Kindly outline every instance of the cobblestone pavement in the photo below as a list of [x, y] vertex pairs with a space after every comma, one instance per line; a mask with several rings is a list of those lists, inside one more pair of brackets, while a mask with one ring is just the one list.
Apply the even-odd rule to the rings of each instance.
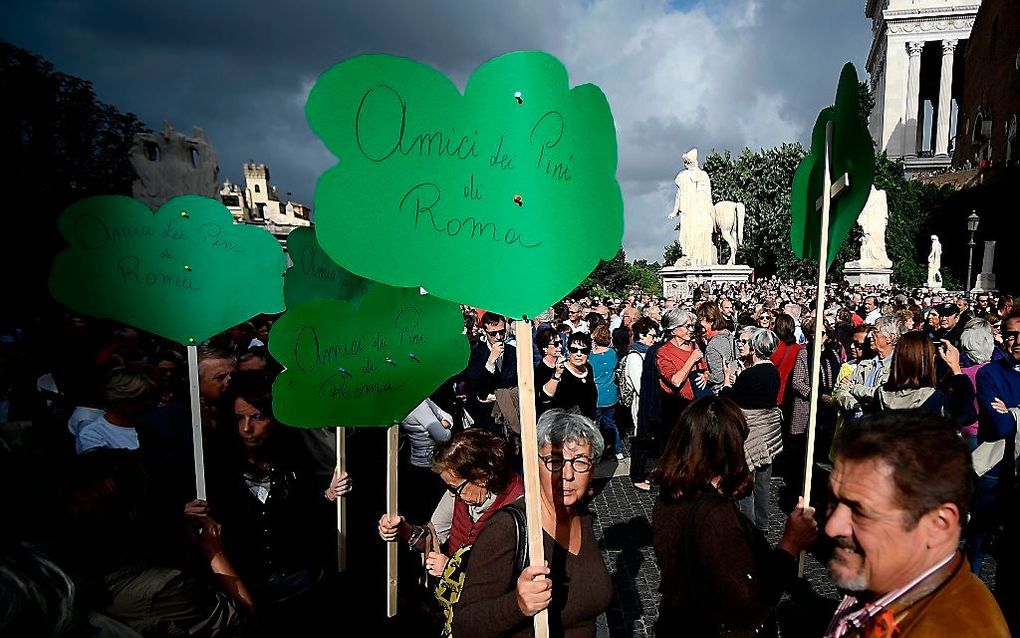
[[[596, 518], [596, 532], [605, 561], [611, 575], [616, 595], [607, 613], [599, 619], [597, 635], [601, 638], [619, 638], [635, 636], [655, 636], [654, 625], [657, 616], [659, 575], [651, 543], [651, 518], [657, 490], [647, 493], [635, 490], [627, 476], [629, 458], [622, 462], [608, 461], [598, 466], [593, 484], [596, 493], [591, 505]], [[834, 607], [839, 595], [827, 576], [825, 567], [809, 555], [805, 564], [805, 578], [815, 593], [819, 613], [823, 618], [829, 613], [826, 604]], [[772, 508], [768, 537], [773, 546], [781, 535], [785, 520], [777, 505], [777, 488], [783, 479], [776, 477], [772, 483]], [[982, 577], [989, 586], [993, 586], [994, 560], [989, 558], [986, 562]]]

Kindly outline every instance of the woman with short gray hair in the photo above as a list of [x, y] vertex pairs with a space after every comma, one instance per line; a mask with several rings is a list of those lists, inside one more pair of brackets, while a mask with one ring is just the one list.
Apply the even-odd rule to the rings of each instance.
[[745, 369], [730, 386], [724, 387], [721, 393], [734, 401], [744, 414], [749, 430], [745, 445], [745, 455], [748, 467], [754, 475], [754, 486], [752, 492], [738, 501], [738, 509], [761, 530], [768, 530], [769, 493], [773, 459], [782, 451], [782, 414], [777, 404], [780, 379], [778, 371], [770, 358], [779, 343], [776, 333], [764, 328], [756, 328], [750, 335], [749, 343], [744, 343], [746, 332], [741, 333], [741, 337], [737, 342], [738, 347], [750, 347], [750, 366]]
[[[612, 584], [595, 537], [591, 514], [584, 504], [594, 467], [605, 446], [598, 428], [592, 420], [580, 414], [553, 409], [542, 414], [537, 423], [541, 514], [545, 555], [551, 567], [531, 566], [515, 574], [514, 556], [518, 541], [517, 516], [493, 516], [474, 544], [453, 622], [453, 636], [530, 636], [532, 628], [530, 618], [547, 608], [559, 618], [549, 619], [559, 635], [595, 635], [595, 619], [609, 606], [613, 595]], [[523, 510], [523, 497], [507, 507]]]

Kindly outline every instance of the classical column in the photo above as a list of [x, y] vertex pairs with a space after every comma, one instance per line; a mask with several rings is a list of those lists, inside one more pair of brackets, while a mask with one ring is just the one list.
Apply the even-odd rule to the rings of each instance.
[[942, 54], [937, 117], [937, 128], [935, 148], [936, 156], [948, 156], [950, 122], [954, 57], [954, 53], [958, 40], [942, 40]]
[[906, 101], [906, 107], [904, 119], [903, 155], [909, 157], [917, 157], [917, 141], [919, 102], [920, 58], [924, 45], [923, 41], [907, 42], [908, 54], [908, 71]]

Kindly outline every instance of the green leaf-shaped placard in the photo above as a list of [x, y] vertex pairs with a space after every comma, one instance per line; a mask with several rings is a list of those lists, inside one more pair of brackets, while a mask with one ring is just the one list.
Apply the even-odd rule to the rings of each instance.
[[566, 295], [603, 260], [610, 260], [621, 245], [624, 206], [616, 177], [617, 149], [614, 121], [601, 89], [589, 83], [570, 89], [565, 68], [556, 58], [541, 52], [516, 52], [490, 60], [472, 73], [463, 96], [451, 81], [433, 68], [408, 59], [383, 55], [362, 55], [336, 65], [321, 76], [308, 97], [306, 112], [311, 127], [340, 162], [320, 177], [315, 194], [318, 241], [337, 263], [362, 276], [396, 286], [422, 286], [432, 294], [515, 317], [534, 316]]
[[823, 192], [823, 168], [827, 122], [833, 122], [830, 175], [835, 182], [844, 174], [849, 174], [849, 190], [844, 190], [831, 203], [826, 270], [832, 264], [839, 249], [854, 225], [868, 198], [875, 171], [875, 160], [873, 144], [865, 121], [860, 117], [858, 109], [858, 77], [853, 64], [847, 63], [842, 70], [837, 89], [835, 104], [822, 110], [819, 114], [812, 132], [811, 151], [800, 163], [795, 173], [791, 194], [791, 242], [794, 253], [799, 257], [818, 260], [820, 250], [820, 212], [815, 206]]
[[286, 368], [273, 385], [274, 414], [284, 423], [301, 427], [390, 425], [402, 419], [444, 381], [465, 368], [469, 351], [468, 341], [463, 334], [463, 318], [458, 305], [431, 295], [421, 295], [418, 290], [372, 284], [358, 304], [327, 299], [314, 300], [290, 310], [275, 323], [270, 334], [269, 350]]
[[317, 242], [314, 228], [297, 228], [287, 236], [288, 250], [293, 265], [289, 267], [284, 277], [284, 295], [287, 308], [292, 309], [306, 302], [317, 299], [331, 299], [357, 303], [368, 289], [369, 281], [350, 272], [335, 263]]
[[202, 196], [182, 196], [171, 199], [153, 214], [145, 205], [125, 196], [98, 196], [77, 201], [64, 211], [58, 221], [58, 229], [71, 246], [56, 256], [49, 280], [50, 293], [61, 303], [87, 315], [117, 320], [186, 345], [196, 344], [257, 314], [283, 311], [283, 275], [287, 261], [277, 240], [263, 229], [234, 224], [231, 214], [220, 202]]

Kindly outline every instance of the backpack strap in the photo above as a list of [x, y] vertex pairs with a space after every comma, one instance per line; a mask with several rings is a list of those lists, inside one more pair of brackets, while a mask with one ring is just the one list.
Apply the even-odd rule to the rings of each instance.
[[516, 541], [514, 553], [513, 576], [515, 581], [528, 565], [529, 545], [528, 546], [527, 523], [526, 514], [522, 508], [512, 504], [501, 509], [513, 518], [516, 534]]

